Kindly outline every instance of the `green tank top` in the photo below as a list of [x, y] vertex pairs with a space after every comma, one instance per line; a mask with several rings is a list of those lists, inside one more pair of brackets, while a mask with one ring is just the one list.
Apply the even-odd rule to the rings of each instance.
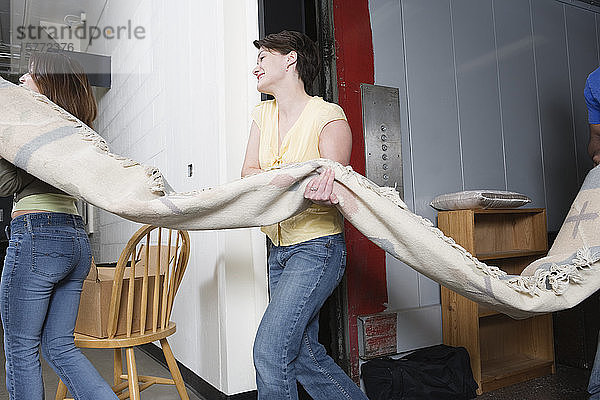
[[22, 198], [15, 203], [13, 207], [13, 212], [17, 211], [32, 210], [37, 210], [62, 213], [79, 215], [76, 205], [76, 199], [73, 197], [65, 194], [45, 193], [40, 194], [33, 194]]

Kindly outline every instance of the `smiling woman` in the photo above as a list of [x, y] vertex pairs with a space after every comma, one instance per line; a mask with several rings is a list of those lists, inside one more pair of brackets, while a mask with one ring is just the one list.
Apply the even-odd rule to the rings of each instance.
[[[318, 340], [319, 313], [325, 301], [341, 281], [346, 266], [346, 252], [341, 214], [332, 206], [338, 203], [335, 188], [333, 170], [327, 170], [311, 180], [306, 187], [304, 197], [312, 202], [308, 210], [276, 224], [261, 228], [269, 238], [270, 250], [268, 261], [271, 300], [260, 324], [254, 344], [254, 359], [259, 399], [298, 399], [297, 382], [315, 399], [367, 399], [358, 387], [328, 355]], [[241, 176], [259, 173], [265, 170], [319, 158], [326, 158], [348, 165], [351, 149], [351, 133], [343, 110], [338, 105], [307, 95], [307, 89], [319, 72], [319, 58], [316, 44], [304, 34], [292, 31], [283, 31], [253, 42], [258, 51], [257, 64], [252, 72], [257, 79], [258, 92], [272, 95], [275, 99], [261, 102], [252, 113], [253, 122]]]

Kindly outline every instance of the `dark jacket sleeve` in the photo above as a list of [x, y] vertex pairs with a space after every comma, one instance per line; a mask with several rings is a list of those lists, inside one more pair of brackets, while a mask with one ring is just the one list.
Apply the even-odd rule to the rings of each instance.
[[0, 158], [0, 197], [4, 197], [11, 196], [16, 193], [19, 192], [34, 179], [33, 177], [4, 159]]

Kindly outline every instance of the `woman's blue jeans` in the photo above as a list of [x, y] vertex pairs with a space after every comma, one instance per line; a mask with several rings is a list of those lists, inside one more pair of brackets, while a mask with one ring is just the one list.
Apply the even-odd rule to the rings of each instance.
[[10, 224], [11, 233], [0, 284], [0, 310], [4, 332], [4, 345], [6, 360], [6, 383], [11, 400], [44, 400], [44, 392], [39, 354], [40, 345], [44, 357], [66, 385], [76, 400], [94, 400], [117, 399], [115, 394], [83, 354], [74, 345], [74, 330], [83, 282], [89, 271], [91, 260], [90, 246], [81, 218], [75, 215], [56, 213], [35, 213], [18, 216]]
[[326, 353], [325, 348], [318, 342], [319, 312], [324, 303], [339, 283], [344, 273], [346, 262], [346, 249], [342, 233], [315, 239], [289, 246], [272, 246], [268, 259], [271, 300], [261, 321], [254, 345], [254, 360], [257, 376], [258, 400], [298, 400], [297, 381], [301, 384], [314, 400], [331, 400], [340, 399], [355, 400], [368, 399], [358, 387]]

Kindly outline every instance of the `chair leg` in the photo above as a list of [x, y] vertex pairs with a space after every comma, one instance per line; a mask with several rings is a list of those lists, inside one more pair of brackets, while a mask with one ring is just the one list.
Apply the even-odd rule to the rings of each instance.
[[63, 380], [59, 380], [59, 382], [55, 398], [55, 400], [64, 400], [66, 397], [67, 393], [67, 389], [66, 385], [61, 381]]
[[129, 394], [129, 398], [132, 400], [140, 400], [140, 396], [138, 376], [133, 347], [130, 347], [126, 349], [127, 368], [128, 372]]
[[181, 399], [184, 400], [189, 400], [188, 396], [183, 379], [169, 344], [166, 338], [160, 340], [161, 346], [166, 360], [173, 379]]
[[123, 374], [122, 355], [122, 349], [117, 347], [114, 351], [113, 375], [114, 375], [113, 379], [113, 383], [114, 385], [118, 385], [122, 381], [121, 376]]

